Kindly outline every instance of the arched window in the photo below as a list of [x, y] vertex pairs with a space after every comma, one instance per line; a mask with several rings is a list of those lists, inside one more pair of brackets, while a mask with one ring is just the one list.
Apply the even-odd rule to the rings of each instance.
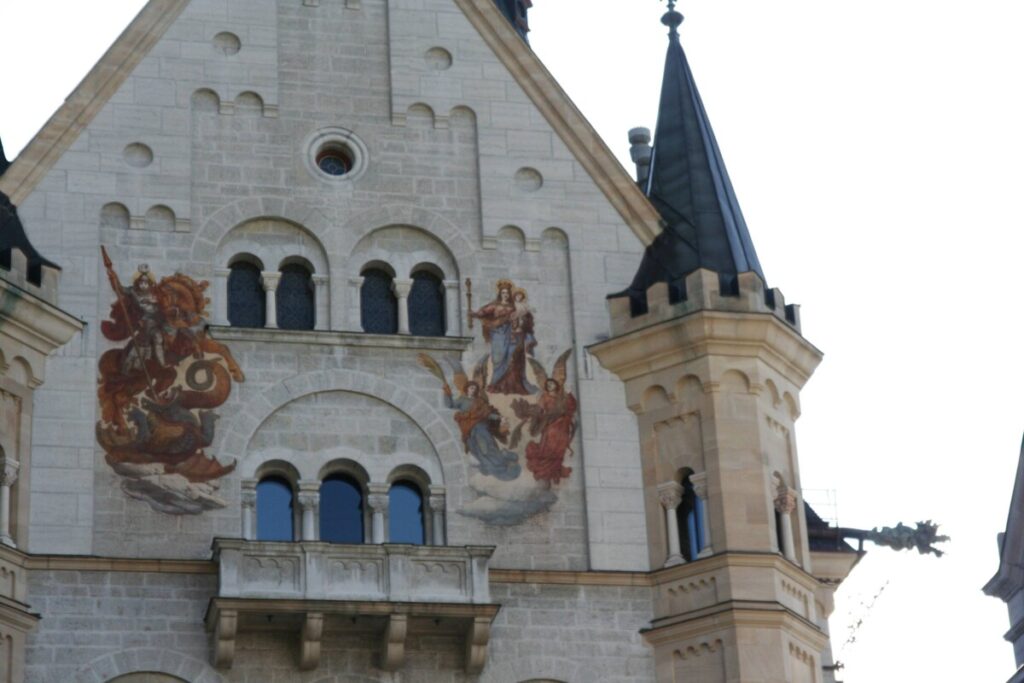
[[445, 293], [442, 281], [437, 275], [425, 270], [419, 270], [412, 275], [413, 283], [408, 301], [410, 331], [412, 335], [441, 337], [445, 335], [446, 328], [445, 313]]
[[362, 486], [354, 479], [345, 475], [331, 475], [322, 482], [320, 490], [320, 540], [333, 543], [358, 544], [364, 543], [364, 504]]
[[252, 263], [244, 261], [238, 261], [230, 266], [230, 273], [228, 279], [228, 321], [231, 326], [236, 327], [261, 328], [265, 326], [265, 305], [266, 297], [261, 279], [261, 269]]
[[281, 476], [268, 476], [261, 480], [256, 487], [257, 539], [261, 541], [291, 541], [295, 540], [294, 527], [294, 492], [290, 483]]
[[277, 320], [279, 328], [289, 330], [314, 330], [315, 312], [314, 290], [310, 270], [302, 264], [292, 263], [281, 267], [281, 278], [276, 291], [277, 313]]
[[703, 537], [703, 517], [705, 513], [703, 501], [697, 496], [689, 474], [682, 481], [683, 491], [682, 500], [676, 511], [680, 537], [680, 545], [683, 556], [686, 561], [694, 561], [706, 543]]
[[360, 293], [362, 327], [365, 332], [383, 334], [396, 334], [398, 330], [398, 303], [392, 288], [393, 278], [389, 273], [380, 268], [369, 268], [362, 273], [363, 281]]
[[405, 543], [419, 545], [424, 545], [426, 537], [423, 494], [416, 484], [406, 481], [399, 481], [392, 484], [389, 493], [389, 542], [394, 543]]

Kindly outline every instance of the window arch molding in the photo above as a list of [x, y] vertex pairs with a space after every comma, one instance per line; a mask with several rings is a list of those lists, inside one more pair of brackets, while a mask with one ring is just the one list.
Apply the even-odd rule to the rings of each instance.
[[[257, 469], [253, 478], [243, 482], [243, 511], [247, 514], [243, 519], [243, 537], [259, 540], [298, 540], [301, 521], [301, 510], [299, 504], [299, 472], [293, 465], [282, 459], [274, 459], [263, 463]], [[286, 504], [288, 508], [288, 518], [282, 517]], [[287, 533], [282, 531], [286, 526], [291, 532]], [[287, 500], [285, 500], [284, 488], [287, 488]]]
[[[314, 309], [315, 329], [330, 329], [329, 285], [330, 263], [322, 243], [314, 233], [299, 223], [281, 218], [265, 216], [246, 220], [229, 229], [220, 239], [214, 255], [213, 319], [216, 324], [228, 324], [227, 279], [233, 264], [244, 261], [261, 268], [265, 290], [275, 290], [279, 286], [282, 269], [288, 266], [300, 265], [308, 271], [315, 292], [312, 303]], [[268, 319], [267, 326], [276, 327], [276, 316], [269, 315], [272, 296], [267, 296]], [[206, 260], [210, 257], [204, 254], [202, 260]], [[278, 310], [275, 303], [274, 314]]]

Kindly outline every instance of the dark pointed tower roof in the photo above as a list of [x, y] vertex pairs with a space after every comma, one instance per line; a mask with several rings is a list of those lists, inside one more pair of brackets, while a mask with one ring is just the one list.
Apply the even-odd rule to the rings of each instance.
[[646, 250], [641, 266], [629, 289], [617, 295], [642, 300], [648, 287], [658, 282], [668, 282], [673, 298], [681, 298], [684, 277], [700, 267], [716, 271], [724, 281], [733, 281], [738, 273], [753, 271], [765, 279], [721, 154], [679, 38], [678, 28], [684, 19], [670, 1], [670, 8], [661, 21], [670, 28], [669, 41], [650, 174], [644, 187], [645, 193], [665, 220], [666, 228]]
[[[41, 269], [43, 265], [59, 269], [57, 265], [45, 258], [34, 248], [25, 232], [15, 207], [6, 194], [0, 191], [0, 268], [10, 268], [12, 247], [20, 249], [28, 261], [28, 279], [35, 284], [41, 284], [42, 273]], [[7, 160], [0, 140], [0, 177], [6, 170], [10, 164]]]

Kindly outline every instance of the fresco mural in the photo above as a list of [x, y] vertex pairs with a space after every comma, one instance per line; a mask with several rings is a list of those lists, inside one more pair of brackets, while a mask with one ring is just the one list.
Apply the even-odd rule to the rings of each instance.
[[212, 410], [227, 401], [233, 381], [244, 382], [244, 375], [227, 348], [205, 333], [208, 281], [198, 282], [180, 273], [157, 280], [146, 264], [139, 265], [128, 288], [122, 285], [105, 250], [101, 247], [105, 267], [115, 295], [109, 318], [100, 324], [104, 338], [124, 345], [104, 352], [99, 361], [98, 396], [101, 416], [96, 425], [96, 436], [111, 468], [121, 477], [121, 489], [129, 496], [147, 503], [155, 510], [170, 514], [195, 514], [226, 506], [217, 495], [219, 479], [233, 470], [235, 463], [224, 464], [204, 452], [213, 441], [218, 415]]
[[566, 382], [571, 348], [557, 357], [550, 371], [533, 355], [537, 346], [534, 327], [534, 311], [530, 308], [528, 293], [508, 279], [496, 282], [495, 299], [470, 314], [470, 320], [480, 320], [483, 337], [489, 346], [489, 353], [477, 360], [470, 373], [454, 360], [444, 365], [425, 353], [419, 356], [420, 364], [441, 381], [444, 400], [461, 432], [465, 453], [472, 465], [469, 484], [478, 497], [463, 508], [460, 513], [498, 525], [514, 525], [549, 509], [558, 500], [558, 486], [570, 477], [573, 468], [566, 464], [574, 454], [572, 447], [577, 428], [577, 402]]

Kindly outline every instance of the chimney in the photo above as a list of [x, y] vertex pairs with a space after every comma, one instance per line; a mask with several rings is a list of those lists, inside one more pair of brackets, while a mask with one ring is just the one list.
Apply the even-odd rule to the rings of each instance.
[[652, 158], [651, 135], [650, 129], [643, 127], [639, 127], [630, 130], [628, 135], [631, 146], [630, 151], [631, 157], [636, 166], [637, 182], [641, 187], [645, 186], [649, 177]]

